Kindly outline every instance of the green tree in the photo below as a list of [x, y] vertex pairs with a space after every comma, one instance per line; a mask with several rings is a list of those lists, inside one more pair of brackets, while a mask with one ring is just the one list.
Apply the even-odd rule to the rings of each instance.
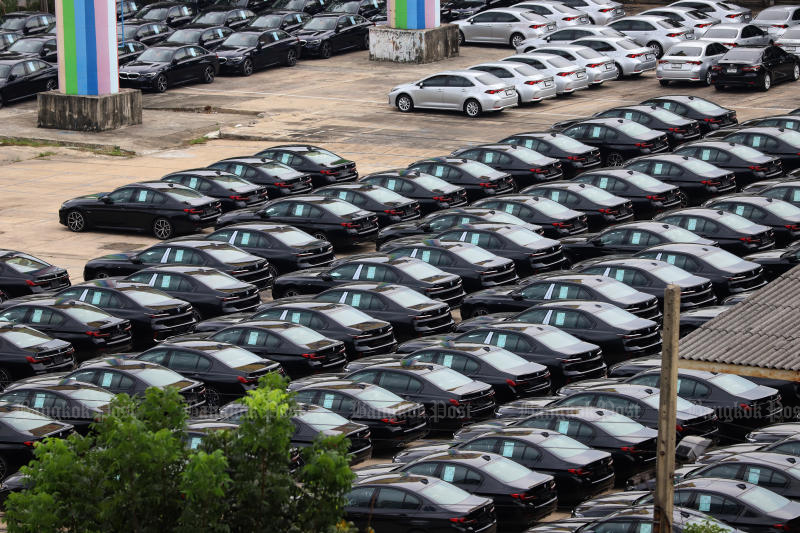
[[72, 435], [67, 439], [49, 439], [35, 447], [33, 461], [22, 470], [30, 479], [30, 489], [9, 496], [6, 506], [9, 533], [25, 533], [43, 531], [84, 532], [192, 532], [233, 533], [259, 531], [281, 532], [344, 531], [350, 528], [341, 522], [345, 497], [353, 478], [348, 462], [346, 439], [323, 437], [303, 452], [304, 466], [295, 472], [290, 471], [292, 415], [296, 407], [291, 394], [286, 392], [286, 382], [278, 376], [267, 376], [243, 401], [249, 407], [237, 431], [220, 431], [206, 437], [199, 452], [186, 447], [186, 415], [180, 395], [175, 389], [149, 389], [140, 400], [121, 395], [114, 399], [108, 414], [95, 424], [89, 436]]

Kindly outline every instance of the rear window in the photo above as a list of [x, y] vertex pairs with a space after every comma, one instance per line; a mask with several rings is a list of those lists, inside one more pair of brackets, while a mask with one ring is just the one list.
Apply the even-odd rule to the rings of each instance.
[[700, 241], [703, 238], [692, 232], [679, 227], [671, 227], [662, 231], [661, 234], [662, 235], [672, 242], [681, 243], [691, 243]]
[[215, 352], [215, 357], [229, 367], [234, 368], [251, 364], [262, 362], [263, 359], [249, 351], [238, 347], [228, 347]]
[[133, 289], [127, 288], [119, 288], [120, 291], [140, 305], [145, 306], [163, 304], [169, 296], [159, 290], [146, 288], [137, 288]]
[[718, 386], [727, 392], [734, 395], [738, 395], [744, 392], [752, 390], [758, 387], [758, 385], [749, 380], [737, 375], [731, 374], [718, 374], [708, 380]]
[[317, 241], [317, 239], [301, 230], [295, 228], [287, 227], [276, 231], [271, 231], [270, 235], [284, 244], [288, 246], [303, 246]]
[[574, 345], [580, 341], [573, 336], [565, 332], [559, 330], [555, 330], [536, 335], [535, 339], [554, 351], [562, 348]]
[[204, 248], [204, 251], [219, 261], [226, 264], [232, 264], [248, 262], [256, 260], [257, 258], [232, 246], [225, 247], [221, 246], [217, 247], [212, 247]]
[[167, 368], [157, 368], [153, 367], [135, 371], [136, 375], [151, 386], [160, 387], [170, 386], [171, 385], [182, 382], [186, 383], [188, 381], [182, 375]]
[[615, 413], [606, 411], [603, 417], [595, 423], [611, 435], [619, 437], [627, 436], [638, 433], [646, 428], [637, 422], [625, 416]]
[[638, 172], [635, 172], [626, 176], [626, 180], [637, 186], [644, 189], [650, 189], [663, 186], [663, 182], [660, 181], [646, 174]]
[[81, 322], [88, 324], [93, 322], [104, 321], [114, 317], [108, 313], [96, 308], [92, 308], [76, 305], [67, 307], [62, 310], [73, 318]]
[[704, 38], [736, 38], [738, 35], [738, 30], [730, 28], [716, 28], [712, 27], [704, 34]]
[[375, 386], [377, 387], [369, 387], [358, 393], [356, 395], [360, 400], [368, 404], [375, 409], [385, 409], [405, 402], [405, 400], [397, 395], [385, 389]]
[[487, 165], [480, 162], [467, 160], [466, 162], [459, 164], [459, 168], [472, 175], [481, 177], [484, 176], [492, 176], [499, 175], [500, 173]]
[[525, 247], [544, 239], [542, 236], [532, 231], [522, 228], [517, 228], [510, 230], [503, 233], [504, 236], [516, 244]]
[[2, 336], [5, 340], [13, 344], [18, 347], [23, 349], [49, 342], [52, 338], [32, 328], [15, 327], [13, 330], [3, 333]]
[[684, 270], [673, 266], [664, 266], [651, 271], [652, 274], [666, 283], [673, 283], [687, 278], [690, 274]]
[[430, 264], [420, 260], [406, 262], [397, 266], [404, 272], [417, 279], [425, 279], [445, 275], [445, 272]]
[[746, 61], [750, 62], [759, 60], [763, 52], [759, 49], [735, 48], [725, 53], [723, 59], [735, 61]]
[[622, 199], [598, 187], [588, 186], [580, 189], [580, 194], [585, 197], [593, 201], [600, 203], [615, 203]]
[[747, 230], [751, 228], [754, 224], [750, 220], [735, 214], [729, 213], [722, 216], [719, 220], [720, 223], [733, 229], [738, 230]]
[[235, 278], [221, 272], [205, 271], [198, 271], [191, 274], [199, 281], [205, 285], [213, 289], [229, 289], [233, 287], [241, 286], [242, 282]]
[[579, 56], [585, 59], [589, 59], [604, 58], [604, 55], [592, 49], [587, 47], [588, 48], [577, 50], [576, 52]]
[[724, 113], [726, 110], [714, 103], [704, 99], [700, 98], [695, 98], [686, 102], [687, 105], [701, 112], [708, 113], [716, 113], [714, 114]]
[[747, 161], [752, 161], [759, 160], [763, 159], [764, 154], [761, 152], [748, 146], [736, 144], [732, 146], [728, 145], [727, 149], [735, 155]]
[[696, 57], [701, 56], [703, 52], [703, 48], [699, 47], [687, 46], [676, 46], [669, 49], [667, 53], [668, 56], [685, 57]]
[[769, 202], [764, 205], [765, 208], [772, 213], [784, 217], [795, 217], [800, 216], [800, 209], [794, 205], [784, 201], [772, 201], [774, 202]]
[[394, 202], [401, 202], [403, 203], [408, 201], [408, 199], [388, 189], [375, 187], [376, 188], [363, 192], [375, 201], [383, 203]]
[[630, 121], [624, 121], [626, 122], [616, 124], [614, 127], [619, 130], [633, 137], [636, 137], [650, 134], [652, 130], [636, 122]]
[[177, 187], [175, 188], [164, 191], [167, 195], [178, 201], [185, 201], [186, 198], [198, 199], [201, 198], [206, 198], [206, 196], [198, 192], [193, 189], [187, 188]]
[[325, 311], [325, 314], [337, 322], [344, 325], [349, 326], [366, 323], [367, 322], [373, 322], [374, 320], [371, 316], [355, 308], [344, 307], [340, 307], [333, 310], [329, 310]]
[[437, 303], [435, 301], [414, 290], [405, 288], [399, 289], [382, 293], [396, 303], [404, 307], [412, 307], [422, 305], [432, 305]]
[[739, 257], [729, 252], [723, 250], [719, 250], [712, 253], [702, 256], [702, 259], [717, 268], [723, 269], [740, 263], [743, 261]]
[[6, 413], [3, 413], [0, 419], [9, 426], [19, 432], [26, 432], [36, 435], [48, 433], [59, 429], [61, 425], [55, 425], [51, 426], [51, 424], [57, 424], [51, 419], [36, 412], [21, 409]]
[[498, 258], [496, 255], [484, 249], [477, 246], [459, 246], [450, 250], [453, 251], [452, 252], [467, 261], [474, 264], [478, 264], [482, 262], [491, 261]]
[[634, 42], [630, 40], [626, 39], [621, 39], [617, 41], [616, 40], [616, 44], [623, 49], [628, 50], [633, 50], [642, 47]]
[[335, 199], [329, 199], [318, 203], [334, 214], [339, 216], [350, 215], [359, 212], [359, 208], [348, 202]]
[[770, 513], [791, 505], [792, 502], [784, 497], [774, 492], [758, 486], [755, 486], [740, 495], [740, 499], [756, 508], [764, 513]]
[[309, 328], [299, 325], [294, 325], [294, 326], [280, 330], [279, 334], [300, 346], [307, 346], [317, 342], [329, 340], [328, 338]]
[[671, 19], [664, 19], [656, 22], [660, 25], [665, 28], [680, 28], [681, 26], [679, 23]]
[[504, 82], [498, 78], [492, 75], [488, 74], [483, 74], [476, 76], [477, 81], [484, 85], [494, 85], [503, 84]]
[[513, 67], [513, 70], [522, 75], [527, 76], [537, 76], [540, 74], [537, 72], [539, 71], [528, 65], [522, 65], [517, 67]]
[[424, 377], [431, 383], [444, 390], [450, 390], [465, 386], [473, 382], [473, 380], [456, 371], [446, 368], [442, 368], [442, 369], [434, 371]]
[[499, 480], [503, 482], [513, 482], [521, 479], [532, 473], [529, 469], [512, 460], [506, 458], [502, 458], [486, 464], [483, 470]]
[[547, 216], [551, 216], [555, 218], [559, 218], [573, 216], [575, 213], [564, 205], [546, 198], [540, 197], [536, 205], [536, 209]]
[[485, 353], [480, 356], [480, 358], [496, 368], [501, 370], [505, 370], [523, 365], [527, 363], [527, 361], [514, 353], [504, 349], [498, 348]]
[[625, 284], [609, 278], [609, 281], [598, 285], [594, 288], [603, 295], [618, 301], [618, 299], [630, 297], [638, 293], [638, 291]]
[[565, 435], [561, 435], [548, 438], [541, 442], [541, 446], [545, 448], [558, 457], [564, 459], [570, 458], [585, 452], [591, 448]]
[[756, 20], [779, 21], [785, 21], [789, 16], [788, 10], [781, 8], [769, 8], [760, 12], [755, 18]]
[[689, 158], [689, 159], [681, 162], [682, 166], [683, 166], [696, 173], [703, 176], [708, 175], [712, 175], [720, 169], [702, 160]]
[[326, 150], [315, 150], [311, 151], [305, 152], [302, 154], [309, 159], [317, 163], [330, 165], [347, 163], [348, 161], [333, 153]]
[[545, 60], [549, 64], [557, 68], [562, 68], [574, 66], [574, 64], [562, 57], [556, 56], [548, 55]]
[[335, 413], [327, 411], [321, 411], [303, 412], [298, 414], [297, 418], [310, 425], [311, 427], [320, 432], [327, 431], [343, 426], [348, 425], [349, 421], [345, 418]]
[[637, 316], [623, 309], [614, 307], [608, 307], [594, 313], [597, 317], [611, 325], [617, 325], [627, 323], [638, 320]]
[[469, 493], [449, 483], [443, 482], [436, 482], [421, 490], [420, 493], [433, 502], [440, 505], [456, 505], [471, 497]]

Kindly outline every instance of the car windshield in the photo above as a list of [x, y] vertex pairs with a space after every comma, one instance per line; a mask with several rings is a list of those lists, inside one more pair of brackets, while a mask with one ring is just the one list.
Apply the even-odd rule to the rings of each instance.
[[735, 230], [749, 230], [754, 224], [749, 220], [741, 216], [731, 213], [726, 213], [719, 218], [719, 222], [728, 227]]
[[374, 318], [358, 309], [346, 307], [338, 307], [333, 310], [326, 310], [325, 314], [330, 317], [335, 321], [346, 326], [350, 326], [370, 322], [374, 322]]
[[703, 48], [695, 46], [684, 46], [681, 45], [670, 48], [667, 53], [668, 56], [685, 57], [697, 57], [702, 56], [703, 52]]
[[796, 147], [800, 146], [800, 132], [793, 130], [785, 129], [778, 134], [778, 138], [791, 145]]
[[612, 412], [606, 411], [602, 418], [595, 423], [609, 434], [613, 436], [622, 437], [638, 433], [645, 429], [644, 426], [625, 416]]
[[11, 330], [2, 333], [2, 338], [18, 347], [23, 349], [42, 344], [51, 341], [52, 338], [34, 329], [16, 326]]
[[185, 44], [193, 44], [198, 43], [203, 30], [192, 30], [182, 29], [184, 30], [179, 30], [172, 34], [167, 40], [169, 42], [173, 42]]
[[532, 473], [529, 469], [514, 461], [504, 457], [485, 464], [483, 470], [502, 482], [514, 482], [523, 478]]
[[800, 216], [800, 209], [794, 205], [784, 201], [772, 201], [764, 204], [764, 207], [773, 214], [783, 217], [795, 217]]
[[723, 58], [725, 60], [750, 62], [758, 61], [761, 57], [762, 51], [759, 49], [734, 48], [726, 52]]
[[713, 38], [717, 38], [734, 39], [738, 37], [738, 30], [730, 28], [714, 28], [713, 26], [702, 36], [706, 39]]
[[559, 68], [563, 68], [574, 67], [575, 65], [574, 63], [569, 61], [563, 57], [557, 56], [548, 55], [545, 60], [548, 63], [554, 67]]
[[322, 341], [326, 341], [330, 339], [309, 328], [299, 325], [292, 325], [291, 327], [287, 327], [280, 330], [280, 335], [301, 346], [305, 345], [307, 346]]
[[613, 203], [618, 202], [620, 198], [608, 192], [601, 188], [588, 185], [590, 186], [583, 187], [579, 189], [580, 194], [586, 198], [599, 203]]
[[254, 27], [265, 28], [278, 28], [282, 23], [283, 19], [283, 15], [262, 15], [254, 20], [250, 25]]
[[476, 264], [487, 261], [490, 261], [498, 257], [494, 254], [483, 249], [477, 246], [458, 246], [450, 250], [454, 253], [465, 260], [471, 263]]
[[604, 55], [588, 47], [584, 49], [583, 48], [576, 51], [579, 56], [585, 59], [592, 59], [605, 58]]
[[169, 49], [149, 48], [142, 53], [137, 59], [137, 61], [144, 62], [157, 62], [166, 63], [171, 61], [174, 53], [174, 49]]
[[234, 33], [227, 38], [222, 45], [233, 47], [255, 47], [258, 42], [259, 36], [255, 34], [245, 33]]
[[333, 412], [318, 410], [307, 412], [299, 412], [296, 417], [306, 423], [319, 432], [332, 430], [350, 423], [347, 419]]
[[358, 13], [360, 5], [360, 1], [354, 1], [352, 2], [337, 2], [328, 7], [328, 12], [354, 13]]
[[480, 358], [499, 370], [505, 370], [523, 365], [528, 361], [514, 353], [502, 348], [497, 348], [481, 354]]
[[4, 64], [0, 66], [0, 79], [4, 79], [8, 77], [9, 74], [12, 66]]
[[373, 386], [375, 387], [368, 387], [356, 394], [357, 398], [376, 409], [384, 409], [404, 402], [405, 400], [397, 395], [381, 387]]
[[404, 272], [416, 279], [425, 279], [438, 276], [445, 274], [442, 270], [421, 260], [414, 261], [405, 261], [397, 266]]
[[721, 373], [711, 377], [708, 381], [718, 386], [730, 394], [737, 395], [754, 389], [758, 387], [758, 385], [747, 379], [734, 374]]
[[262, 358], [247, 350], [237, 347], [227, 347], [215, 352], [215, 357], [230, 367], [234, 368], [256, 363], [263, 362]]
[[[19, 409], [4, 413], [0, 417], [3, 422], [18, 432], [27, 432], [35, 435], [44, 432], [54, 431], [60, 429], [59, 425], [52, 419], [38, 413], [24, 409]], [[54, 424], [51, 429], [45, 427]]]
[[237, 287], [242, 285], [242, 282], [235, 278], [223, 273], [209, 270], [207, 271], [198, 271], [193, 273], [193, 276], [199, 281], [205, 285], [213, 289], [229, 289], [233, 287]]
[[50, 266], [49, 264], [34, 257], [24, 254], [19, 254], [11, 256], [5, 257], [0, 257], [0, 262], [2, 262], [18, 272], [24, 273], [37, 271]]
[[398, 202], [404, 203], [408, 201], [408, 199], [388, 189], [380, 187], [375, 187], [362, 192], [374, 200], [381, 203]]
[[596, 290], [605, 296], [614, 300], [630, 297], [638, 293], [638, 291], [625, 284], [615, 280], [610, 280], [594, 287]]
[[754, 507], [764, 513], [771, 513], [790, 505], [792, 502], [786, 498], [772, 491], [758, 486], [755, 486], [750, 489], [740, 494], [739, 498], [746, 503]]
[[503, 236], [520, 246], [525, 247], [544, 239], [542, 236], [534, 232], [524, 228], [513, 228], [503, 232]]
[[[703, 408], [680, 397], [677, 397], [676, 404], [677, 410], [679, 411], [697, 414], [702, 412]], [[657, 410], [660, 408], [660, 398], [659, 394], [655, 394], [641, 399], [643, 400], [647, 405]]]
[[16, 31], [21, 30], [24, 28], [26, 17], [5, 17], [0, 25], [0, 29], [7, 30]]
[[589, 447], [565, 435], [555, 435], [542, 441], [540, 445], [545, 448], [558, 457], [564, 459], [570, 458], [590, 450]]
[[186, 187], [176, 187], [163, 191], [168, 195], [174, 199], [180, 202], [185, 201], [186, 198], [196, 199], [203, 198], [207, 198], [202, 194], [193, 189]]
[[518, 74], [525, 76], [537, 76], [540, 74], [537, 72], [539, 71], [528, 65], [521, 65], [513, 68]]
[[135, 372], [137, 376], [144, 381], [150, 386], [161, 387], [169, 386], [181, 382], [187, 382], [187, 379], [180, 374], [172, 370], [165, 368], [148, 367]]
[[647, 135], [653, 131], [637, 122], [629, 121], [625, 121], [614, 125], [615, 128], [633, 137]]
[[64, 306], [63, 309], [69, 316], [85, 324], [101, 321], [105, 321], [114, 317], [101, 309], [75, 304], [67, 306]]
[[688, 230], [678, 227], [671, 227], [662, 231], [661, 230], [661, 235], [667, 238], [670, 242], [681, 243], [693, 243], [702, 240], [702, 237]]
[[394, 290], [385, 292], [383, 294], [396, 303], [404, 307], [412, 307], [422, 305], [432, 305], [436, 303], [435, 301], [414, 290], [406, 288], [398, 288]]
[[140, 288], [119, 288], [120, 291], [140, 305], [146, 307], [150, 305], [158, 305], [163, 304], [166, 299], [171, 297], [158, 290], [150, 288]]
[[605, 322], [612, 325], [617, 325], [626, 323], [637, 320], [637, 316], [623, 309], [614, 306], [612, 307], [606, 307], [598, 311], [593, 312], [593, 314]]
[[443, 482], [433, 482], [419, 492], [438, 505], [456, 505], [471, 497], [471, 494], [449, 483]]
[[224, 24], [227, 14], [225, 11], [210, 11], [212, 12], [203, 13], [199, 14], [192, 22], [193, 23], [209, 25], [220, 25]]
[[222, 263], [231, 264], [248, 262], [252, 262], [257, 258], [232, 246], [220, 246], [218, 247], [208, 248], [204, 249], [207, 253]]
[[741, 263], [743, 261], [739, 257], [729, 252], [722, 250], [717, 250], [701, 257], [702, 259], [714, 267], [722, 269]]
[[730, 152], [747, 161], [752, 161], [759, 160], [763, 159], [764, 155], [763, 153], [755, 149], [745, 145], [738, 144], [734, 144], [727, 147]]
[[633, 41], [626, 39], [621, 39], [614, 42], [621, 48], [625, 50], [632, 50], [637, 49], [642, 47]]
[[136, 13], [135, 18], [139, 19], [150, 20], [166, 20], [168, 15], [169, 7], [160, 7], [148, 6]]
[[315, 17], [308, 20], [303, 27], [304, 30], [318, 31], [322, 31], [331, 30], [335, 28], [337, 23], [337, 18], [333, 17]]
[[680, 268], [671, 265], [667, 266], [666, 265], [655, 269], [649, 272], [666, 283], [673, 283], [687, 278], [687, 277], [692, 275]]
[[316, 238], [301, 230], [291, 227], [280, 228], [280, 231], [271, 231], [270, 235], [284, 244], [288, 246], [302, 246], [317, 242]]
[[41, 51], [44, 45], [44, 41], [31, 39], [20, 39], [10, 46], [8, 50], [9, 52], [26, 53], [37, 53]]
[[339, 216], [350, 215], [359, 212], [359, 208], [348, 202], [336, 199], [329, 199], [319, 202], [318, 206], [321, 205], [334, 214]]
[[426, 375], [425, 378], [431, 383], [437, 387], [444, 390], [450, 390], [465, 386], [473, 382], [473, 380], [456, 371], [446, 368], [441, 368], [443, 369], [436, 370]]

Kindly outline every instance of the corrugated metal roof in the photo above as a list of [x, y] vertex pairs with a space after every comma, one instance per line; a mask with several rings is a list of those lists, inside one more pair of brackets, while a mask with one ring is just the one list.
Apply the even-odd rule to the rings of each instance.
[[679, 341], [680, 359], [783, 370], [800, 371], [800, 265], [773, 281], [742, 302], [716, 317]]

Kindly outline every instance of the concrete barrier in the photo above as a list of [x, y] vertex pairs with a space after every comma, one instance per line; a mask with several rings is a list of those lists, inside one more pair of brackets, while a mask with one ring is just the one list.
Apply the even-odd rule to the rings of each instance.
[[54, 91], [38, 93], [37, 97], [38, 109], [38, 127], [78, 131], [102, 131], [114, 129], [124, 126], [142, 124], [142, 91], [131, 89], [121, 89], [118, 93], [102, 95], [69, 95]]
[[404, 63], [428, 63], [459, 55], [459, 39], [457, 25], [447, 24], [436, 28], [416, 30], [392, 28], [383, 26], [370, 27], [370, 60], [377, 61], [388, 61]]

